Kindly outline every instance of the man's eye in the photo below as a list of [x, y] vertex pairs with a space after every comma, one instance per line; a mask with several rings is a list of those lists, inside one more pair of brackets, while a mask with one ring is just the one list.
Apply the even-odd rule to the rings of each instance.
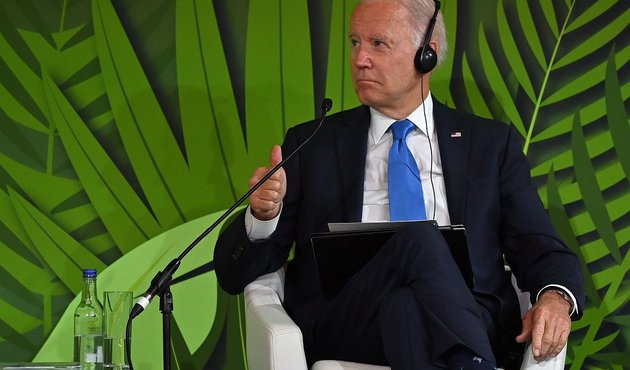
[[374, 40], [373, 45], [377, 47], [379, 47], [385, 45], [385, 43], [383, 41], [379, 40]]
[[360, 43], [357, 40], [353, 39], [351, 39], [350, 42], [352, 46], [356, 46]]

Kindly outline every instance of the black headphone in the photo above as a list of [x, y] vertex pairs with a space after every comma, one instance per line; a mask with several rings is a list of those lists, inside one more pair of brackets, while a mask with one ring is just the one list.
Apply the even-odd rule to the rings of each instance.
[[434, 49], [429, 46], [439, 10], [441, 5], [439, 0], [434, 0], [435, 6], [435, 10], [432, 17], [429, 22], [424, 38], [422, 46], [416, 53], [414, 60], [414, 64], [417, 71], [422, 74], [425, 74], [433, 70], [437, 63], [437, 55]]

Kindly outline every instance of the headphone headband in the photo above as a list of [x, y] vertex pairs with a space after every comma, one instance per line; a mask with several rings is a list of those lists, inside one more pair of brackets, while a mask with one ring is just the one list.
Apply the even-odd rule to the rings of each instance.
[[414, 63], [417, 71], [422, 74], [430, 72], [437, 64], [437, 55], [434, 49], [430, 47], [430, 43], [433, 31], [441, 5], [439, 0], [434, 0], [435, 10], [431, 18], [427, 27], [422, 45], [415, 55]]

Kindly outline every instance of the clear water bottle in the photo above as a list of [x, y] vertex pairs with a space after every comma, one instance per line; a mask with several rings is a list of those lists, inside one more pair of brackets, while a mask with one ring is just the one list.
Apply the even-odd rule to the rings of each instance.
[[83, 269], [83, 284], [81, 300], [74, 313], [74, 361], [80, 364], [82, 370], [99, 370], [103, 369], [103, 343], [104, 339], [103, 330], [103, 308], [97, 297], [96, 277], [98, 272], [94, 269]]

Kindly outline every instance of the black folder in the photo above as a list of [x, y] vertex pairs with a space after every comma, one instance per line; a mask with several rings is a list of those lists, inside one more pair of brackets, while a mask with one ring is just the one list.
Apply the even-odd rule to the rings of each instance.
[[[378, 251], [398, 229], [409, 224], [411, 222], [389, 222], [385, 223], [367, 223], [333, 224], [329, 225], [332, 231], [312, 234], [311, 242], [317, 268], [321, 289], [324, 295], [331, 298], [337, 295], [355, 273], [359, 271]], [[473, 289], [474, 279], [467, 246], [465, 229], [462, 225], [438, 226], [447, 243], [463, 277], [470, 289]], [[433, 221], [417, 221], [421, 222], [435, 222]]]

